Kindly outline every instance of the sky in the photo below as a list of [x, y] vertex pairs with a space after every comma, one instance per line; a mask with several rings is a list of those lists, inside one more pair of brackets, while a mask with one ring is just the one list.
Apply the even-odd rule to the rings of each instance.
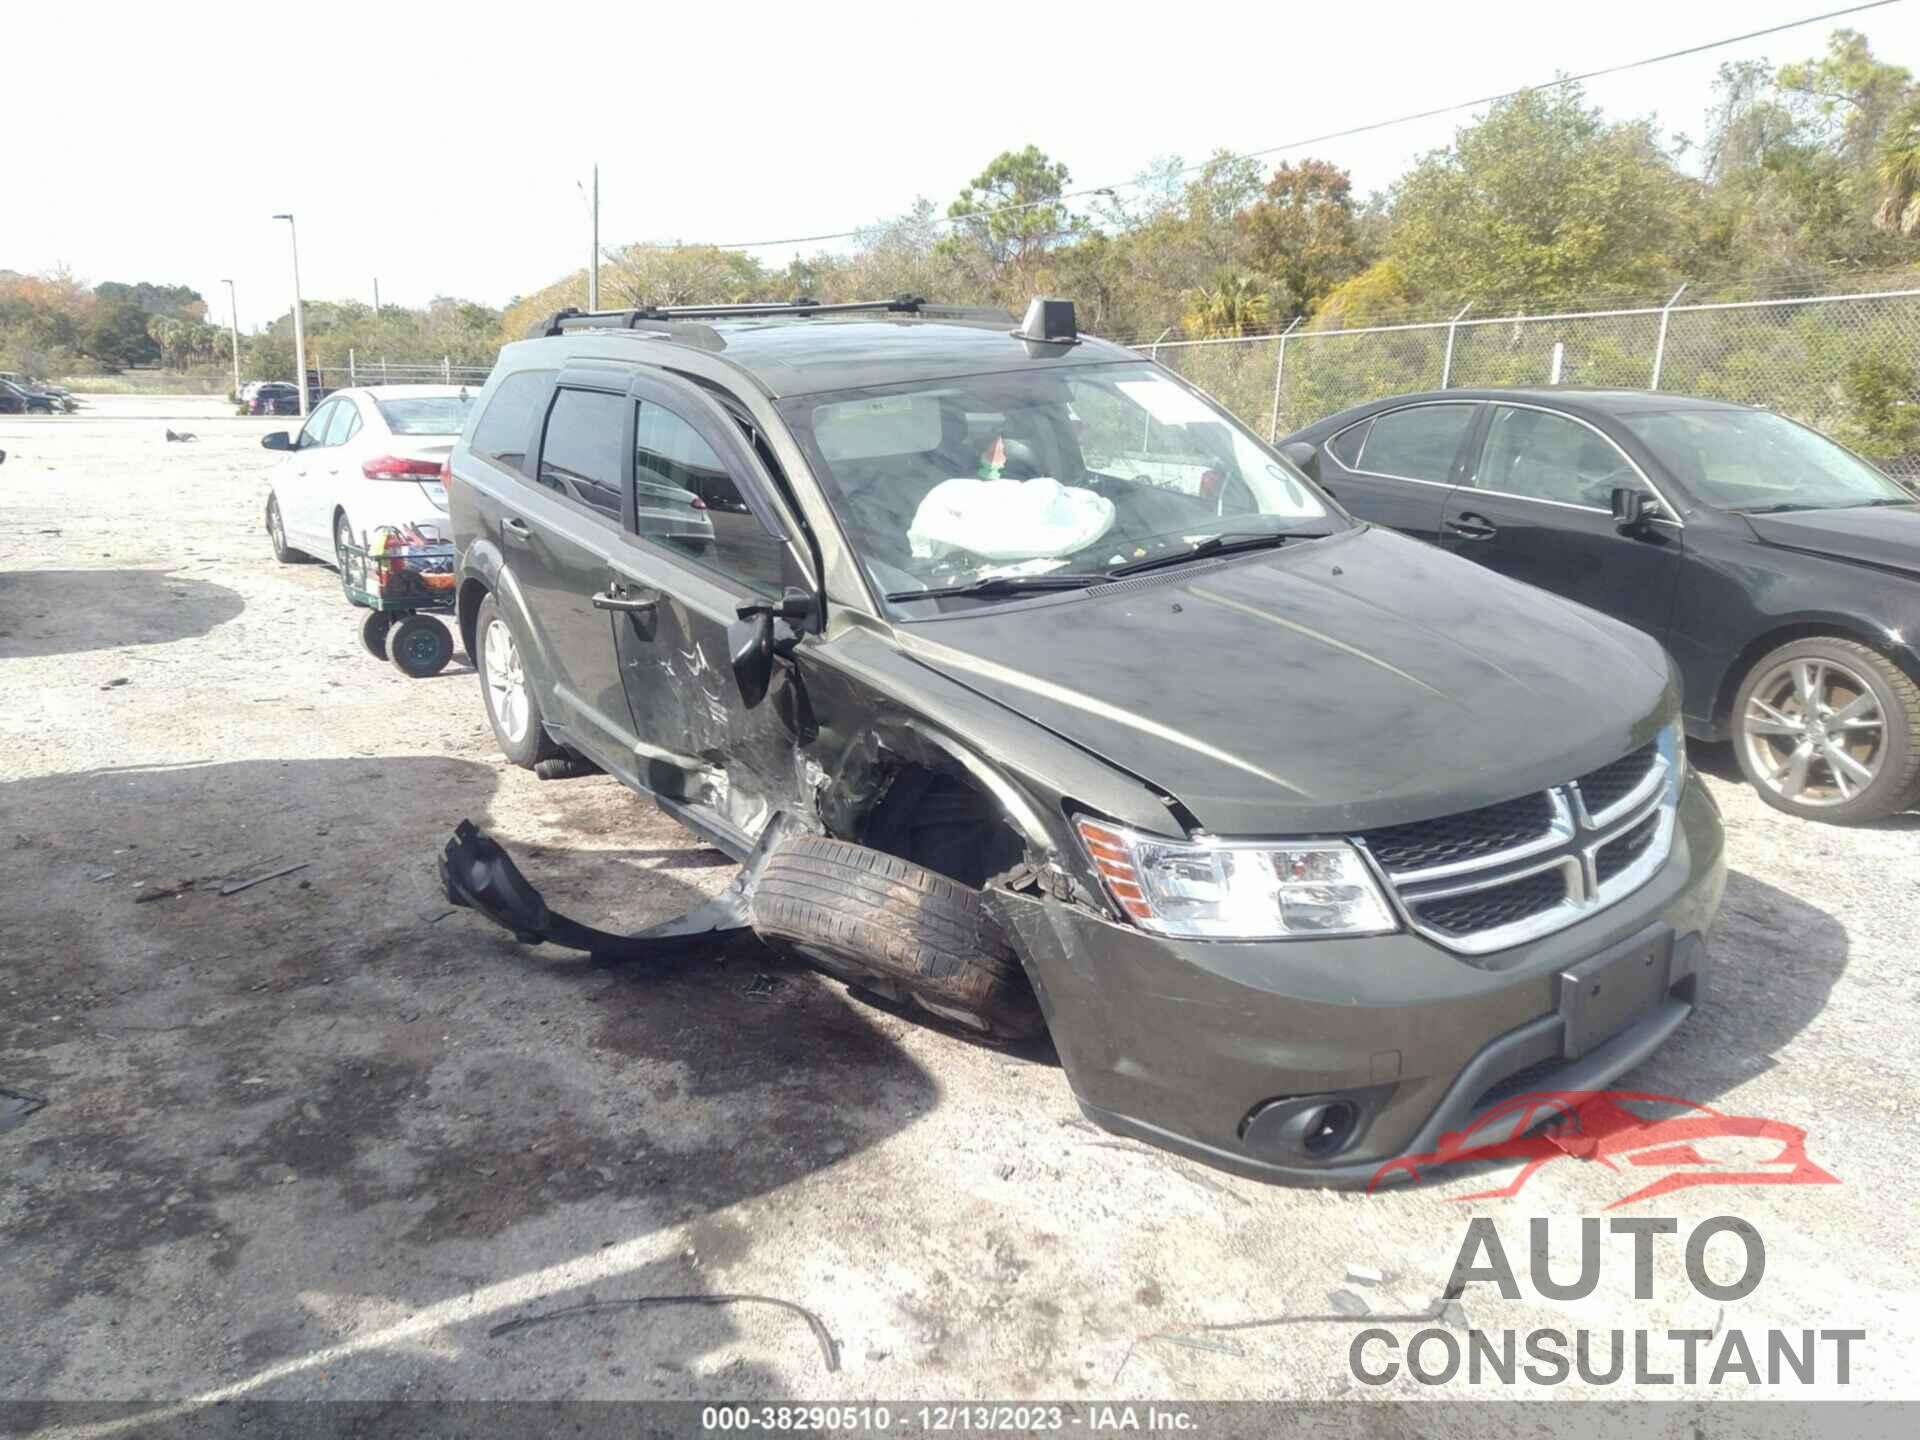
[[[364, 299], [418, 305], [444, 294], [500, 305], [582, 266], [591, 246], [582, 184], [600, 164], [603, 246], [634, 240], [738, 242], [845, 230], [903, 212], [922, 194], [944, 206], [997, 152], [1034, 143], [1070, 167], [1075, 188], [1127, 181], [1156, 156], [1260, 149], [1840, 9], [1847, 0], [1611, 0], [1600, 6], [1513, 0], [1325, 5], [964, 0], [935, 5], [819, 0], [811, 4], [422, 4], [143, 4], [12, 7], [7, 19], [7, 104], [15, 147], [0, 175], [0, 267], [32, 272], [63, 264], [84, 279], [189, 283], [223, 322], [232, 277], [243, 330], [287, 311], [293, 282], [286, 211], [297, 216], [301, 289], [307, 299]], [[1614, 117], [1654, 114], [1666, 130], [1700, 137], [1717, 66], [1738, 58], [1801, 59], [1819, 52], [1834, 27], [1860, 28], [1882, 58], [1920, 70], [1920, 0], [1590, 82], [1587, 95]], [[1360, 194], [1383, 188], [1472, 116], [1463, 112], [1303, 149], [1350, 170]], [[757, 252], [783, 263], [791, 248]]]

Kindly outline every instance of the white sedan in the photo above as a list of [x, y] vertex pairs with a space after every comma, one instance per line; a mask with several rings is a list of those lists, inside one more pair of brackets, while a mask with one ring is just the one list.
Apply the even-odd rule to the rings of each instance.
[[429, 538], [450, 539], [442, 467], [468, 416], [473, 393], [458, 386], [409, 385], [339, 390], [317, 405], [296, 437], [282, 430], [263, 437], [263, 447], [285, 454], [271, 475], [265, 522], [276, 558], [288, 564], [310, 555], [338, 564], [342, 545], [367, 545], [369, 534], [382, 527], [416, 528]]

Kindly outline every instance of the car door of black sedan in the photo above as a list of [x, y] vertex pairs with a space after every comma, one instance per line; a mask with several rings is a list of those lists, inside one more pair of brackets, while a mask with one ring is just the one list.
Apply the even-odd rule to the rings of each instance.
[[1315, 476], [1353, 515], [1430, 542], [1438, 538], [1445, 500], [1460, 478], [1480, 404], [1469, 401], [1424, 402], [1380, 412], [1336, 433], [1319, 450]]
[[1610, 504], [1612, 489], [1620, 485], [1652, 491], [1643, 474], [1612, 440], [1586, 421], [1537, 407], [1495, 404], [1463, 485], [1447, 496], [1441, 527], [1442, 547], [1517, 579], [1559, 594], [1627, 622], [1665, 642], [1670, 629], [1683, 551], [1683, 533], [1676, 518], [1664, 517], [1627, 532], [1617, 527]]

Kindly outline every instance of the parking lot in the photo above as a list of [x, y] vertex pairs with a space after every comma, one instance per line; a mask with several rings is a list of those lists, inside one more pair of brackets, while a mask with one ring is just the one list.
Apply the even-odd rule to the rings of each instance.
[[[1419, 1313], [1443, 1292], [1471, 1216], [1491, 1217], [1522, 1268], [1530, 1219], [1551, 1216], [1555, 1273], [1578, 1270], [1579, 1224], [1649, 1178], [1571, 1159], [1545, 1166], [1514, 1197], [1456, 1202], [1506, 1183], [1517, 1165], [1372, 1196], [1267, 1188], [1106, 1134], [1085, 1121], [1047, 1053], [985, 1049], [859, 1003], [834, 984], [742, 943], [665, 971], [601, 968], [571, 954], [525, 947], [439, 894], [433, 862], [454, 823], [468, 816], [505, 842], [557, 909], [624, 930], [672, 917], [727, 884], [732, 866], [608, 778], [545, 783], [499, 759], [464, 654], [441, 677], [411, 681], [365, 654], [331, 569], [275, 564], [262, 531], [265, 420], [237, 420], [220, 400], [97, 397], [78, 416], [0, 418], [0, 424], [0, 1086], [47, 1102], [0, 1137], [1, 1399], [939, 1397], [1407, 1398], [1553, 1394], [1612, 1399], [1740, 1393], [1744, 1384], [1427, 1385], [1355, 1381], [1340, 1310]], [[1768, 810], [1738, 782], [1727, 747], [1694, 747], [1727, 818], [1731, 870], [1706, 1009], [1623, 1086], [1805, 1129], [1807, 1155], [1840, 1183], [1695, 1185], [1621, 1211], [1676, 1218], [1681, 1240], [1704, 1216], [1739, 1216], [1765, 1239], [1765, 1277], [1746, 1297], [1718, 1303], [1690, 1286], [1672, 1240], [1637, 1298], [1628, 1236], [1609, 1236], [1596, 1291], [1564, 1303], [1472, 1284], [1461, 1302], [1475, 1328], [1746, 1332], [1860, 1329], [1848, 1377], [1758, 1393], [1882, 1398], [1908, 1394], [1920, 1320], [1910, 1099], [1920, 1081], [1915, 933], [1920, 914], [1920, 813], [1853, 830], [1807, 825]], [[647, 1297], [771, 1297], [813, 1313], [831, 1348], [793, 1310], [754, 1301], [609, 1310], [493, 1335], [502, 1322], [570, 1305]]]

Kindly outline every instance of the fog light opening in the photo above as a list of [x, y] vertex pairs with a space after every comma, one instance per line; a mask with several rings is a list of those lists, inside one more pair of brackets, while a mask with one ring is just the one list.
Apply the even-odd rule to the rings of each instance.
[[1305, 1116], [1301, 1132], [1301, 1145], [1308, 1155], [1316, 1158], [1337, 1152], [1352, 1134], [1357, 1118], [1357, 1108], [1349, 1102], [1337, 1101], [1314, 1109]]

